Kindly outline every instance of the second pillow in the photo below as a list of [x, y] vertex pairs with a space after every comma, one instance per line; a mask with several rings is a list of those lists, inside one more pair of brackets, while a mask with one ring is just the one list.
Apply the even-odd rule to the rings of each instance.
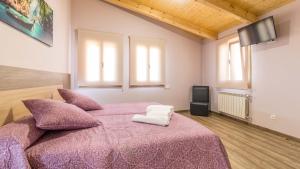
[[87, 96], [77, 93], [71, 90], [65, 89], [58, 89], [58, 91], [61, 96], [67, 103], [75, 105], [86, 111], [99, 110], [103, 109], [102, 108], [97, 102]]

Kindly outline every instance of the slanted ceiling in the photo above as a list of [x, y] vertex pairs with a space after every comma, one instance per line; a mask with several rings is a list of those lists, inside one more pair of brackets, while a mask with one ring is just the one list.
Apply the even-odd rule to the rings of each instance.
[[116, 6], [151, 18], [170, 25], [203, 38], [212, 39], [217, 39], [218, 33], [219, 33], [243, 23], [250, 23], [256, 21], [258, 17], [272, 10], [280, 7], [294, 0], [102, 0], [108, 3]]

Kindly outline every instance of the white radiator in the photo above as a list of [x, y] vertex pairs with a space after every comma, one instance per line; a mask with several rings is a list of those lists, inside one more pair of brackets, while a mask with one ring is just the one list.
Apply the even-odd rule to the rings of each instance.
[[242, 95], [227, 93], [218, 93], [218, 110], [220, 113], [224, 113], [229, 115], [243, 119], [248, 119], [249, 115], [249, 99], [248, 95]]

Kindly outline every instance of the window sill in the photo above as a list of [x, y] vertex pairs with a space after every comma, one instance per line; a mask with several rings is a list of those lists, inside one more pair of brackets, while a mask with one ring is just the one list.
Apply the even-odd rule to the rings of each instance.
[[219, 93], [230, 93], [234, 95], [250, 95], [252, 94], [252, 90], [250, 89], [231, 89], [221, 88], [217, 88], [216, 92], [217, 91]]
[[79, 86], [77, 87], [83, 89], [86, 88], [121, 88], [124, 86], [120, 85], [91, 85], [87, 86]]
[[130, 85], [129, 88], [165, 88], [165, 85]]

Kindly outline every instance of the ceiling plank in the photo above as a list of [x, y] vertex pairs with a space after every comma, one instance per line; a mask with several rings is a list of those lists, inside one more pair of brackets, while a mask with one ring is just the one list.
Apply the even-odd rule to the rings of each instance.
[[231, 3], [224, 0], [195, 0], [195, 1], [211, 7], [225, 12], [231, 15], [237, 19], [244, 23], [249, 23], [253, 22], [257, 20], [257, 16], [254, 14], [244, 9], [243, 9], [236, 5]]
[[179, 28], [185, 31], [189, 32], [198, 36], [210, 39], [217, 39], [217, 37], [218, 33], [204, 28], [197, 27], [189, 22], [187, 21], [171, 15], [165, 12], [157, 10], [141, 4], [139, 4], [130, 0], [102, 0], [113, 5], [141, 14], [168, 24]]

